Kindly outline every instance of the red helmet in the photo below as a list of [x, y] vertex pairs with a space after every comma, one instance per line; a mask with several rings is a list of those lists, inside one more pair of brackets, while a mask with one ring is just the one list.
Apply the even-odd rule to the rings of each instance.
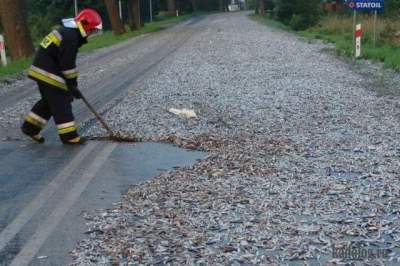
[[88, 8], [86, 8], [81, 11], [74, 19], [82, 35], [82, 36], [86, 37], [102, 30], [102, 20], [100, 16], [95, 10]]

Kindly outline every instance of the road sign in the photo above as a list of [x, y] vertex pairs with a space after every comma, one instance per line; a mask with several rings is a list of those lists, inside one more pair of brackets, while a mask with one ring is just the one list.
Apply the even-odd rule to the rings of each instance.
[[356, 26], [355, 35], [355, 58], [357, 58], [361, 56], [361, 43], [362, 29], [361, 24], [357, 24]]
[[374, 11], [383, 12], [384, 10], [384, 0], [349, 0], [346, 2], [348, 7], [349, 8], [353, 10], [364, 11]]
[[7, 61], [5, 49], [5, 44], [3, 35], [0, 34], [0, 54], [2, 65], [5, 66], [7, 65]]

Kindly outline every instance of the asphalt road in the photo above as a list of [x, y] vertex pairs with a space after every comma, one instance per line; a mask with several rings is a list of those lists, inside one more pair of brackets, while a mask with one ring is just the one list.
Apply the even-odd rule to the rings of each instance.
[[[31, 142], [19, 134], [19, 119], [3, 124], [0, 129], [0, 265], [63, 265], [69, 262], [68, 253], [77, 241], [85, 236], [86, 231], [83, 214], [110, 207], [113, 202], [117, 202], [129, 185], [149, 179], [168, 169], [191, 165], [204, 155], [200, 153], [187, 151], [165, 144], [151, 143], [121, 144], [117, 143], [92, 141], [85, 146], [77, 147], [65, 147], [60, 144], [52, 124], [43, 132], [47, 143], [40, 145]], [[158, 64], [173, 53], [192, 36], [201, 29], [201, 18], [194, 18], [164, 31], [136, 38], [111, 48], [80, 58], [81, 72], [86, 81], [81, 85], [81, 89], [94, 106], [103, 112], [116, 105], [123, 97], [128, 88], [132, 88], [139, 79], [155, 70]], [[0, 101], [0, 111], [2, 116], [7, 116], [15, 106], [23, 105], [37, 97], [37, 92], [32, 81], [26, 80], [19, 83], [13, 88], [3, 94]], [[74, 112], [83, 132], [87, 127], [96, 122], [91, 114], [81, 102], [74, 101]], [[137, 46], [146, 46], [147, 42], [154, 44], [135, 58], [135, 62], [126, 61], [114, 65], [112, 70], [96, 76], [93, 72], [102, 72], [101, 66], [134, 53]]]

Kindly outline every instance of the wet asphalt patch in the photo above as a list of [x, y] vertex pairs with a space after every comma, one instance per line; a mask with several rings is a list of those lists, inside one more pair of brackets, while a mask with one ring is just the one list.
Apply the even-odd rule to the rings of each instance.
[[[66, 147], [56, 142], [41, 144], [25, 141], [9, 141], [0, 143], [0, 166], [2, 170], [0, 177], [0, 238], [7, 239], [3, 236], [6, 231], [15, 233], [0, 249], [0, 262], [8, 264], [29, 260], [31, 265], [66, 265], [69, 261], [69, 253], [80, 239], [87, 238], [89, 229], [85, 227], [85, 214], [93, 214], [98, 210], [110, 208], [121, 199], [121, 195], [128, 190], [129, 186], [149, 180], [163, 172], [177, 168], [188, 167], [204, 157], [203, 153], [181, 149], [167, 144], [146, 142], [138, 143], [123, 143], [91, 141], [86, 145], [75, 147]], [[54, 179], [63, 174], [74, 159], [82, 155], [82, 161], [77, 161], [60, 182], [54, 184]], [[29, 208], [26, 222], [18, 219], [22, 214], [26, 214], [26, 207], [35, 202], [42, 202], [34, 208]], [[45, 190], [47, 198], [38, 200]], [[42, 239], [42, 242], [36, 243], [31, 239]], [[17, 230], [12, 230], [12, 225], [16, 225]], [[54, 219], [60, 219], [59, 223], [54, 223]], [[81, 154], [90, 148], [86, 155]], [[32, 258], [26, 254], [34, 253]], [[103, 154], [108, 148], [108, 154]], [[97, 166], [99, 161], [104, 162]]]

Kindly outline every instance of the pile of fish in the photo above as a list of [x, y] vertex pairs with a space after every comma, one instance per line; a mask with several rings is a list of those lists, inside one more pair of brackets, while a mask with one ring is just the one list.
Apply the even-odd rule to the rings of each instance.
[[[132, 186], [122, 200], [111, 209], [98, 211], [87, 215], [89, 229], [88, 238], [82, 241], [72, 253], [75, 265], [194, 265], [280, 265], [284, 264], [305, 265], [358, 265], [398, 265], [400, 261], [400, 134], [398, 97], [392, 94], [378, 97], [373, 82], [352, 69], [349, 64], [321, 50], [326, 48], [325, 44], [304, 42], [293, 35], [252, 21], [242, 13], [211, 16], [207, 23], [199, 28], [199, 33], [163, 62], [154, 73], [139, 82], [135, 91], [128, 93], [120, 103], [107, 113], [107, 119], [113, 127], [126, 134], [135, 133], [145, 140], [168, 142], [184, 148], [206, 151], [208, 156], [191, 167], [165, 172], [150, 181]], [[168, 113], [169, 108], [186, 108], [195, 111], [197, 117], [187, 118]], [[87, 133], [94, 135], [105, 133], [98, 127], [93, 127]]]

